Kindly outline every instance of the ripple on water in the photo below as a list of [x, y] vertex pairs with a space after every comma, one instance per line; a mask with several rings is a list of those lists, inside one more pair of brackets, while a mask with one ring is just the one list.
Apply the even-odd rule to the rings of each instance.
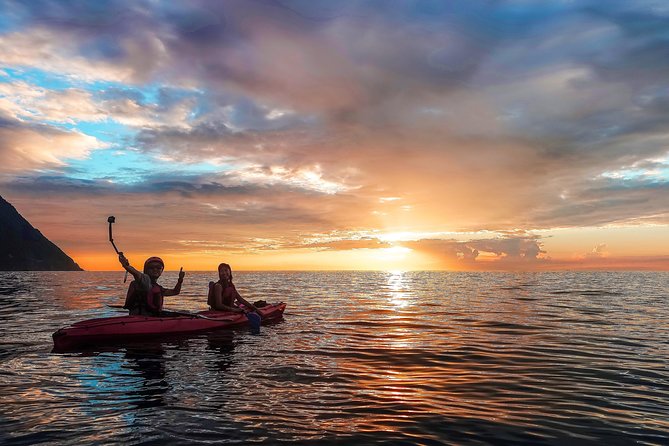
[[[100, 348], [67, 354], [51, 354], [51, 332], [77, 320], [122, 314], [105, 306], [121, 303], [125, 292], [121, 273], [0, 273], [0, 442], [10, 444], [184, 443], [275, 444], [279, 442], [321, 445], [334, 444], [669, 444], [668, 402], [669, 398], [667, 273], [535, 273], [531, 274], [342, 272], [334, 273], [236, 273], [237, 287], [247, 298], [289, 302], [284, 322], [263, 328], [257, 337], [243, 329]], [[194, 310], [206, 308], [204, 295], [211, 273], [189, 273], [182, 296], [167, 299], [170, 307]], [[176, 279], [176, 272], [166, 272], [165, 284]]]

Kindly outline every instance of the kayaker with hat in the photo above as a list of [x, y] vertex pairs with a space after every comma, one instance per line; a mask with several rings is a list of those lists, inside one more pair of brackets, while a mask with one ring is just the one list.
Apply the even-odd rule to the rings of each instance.
[[143, 273], [130, 265], [128, 259], [121, 253], [119, 253], [119, 260], [124, 269], [130, 273], [134, 279], [129, 286], [124, 307], [129, 310], [129, 315], [159, 316], [163, 306], [163, 298], [166, 296], [174, 296], [180, 293], [185, 273], [180, 270], [176, 286], [172, 289], [167, 289], [158, 284], [157, 280], [161, 275], [164, 269], [164, 263], [162, 259], [158, 257], [150, 257], [144, 262]]

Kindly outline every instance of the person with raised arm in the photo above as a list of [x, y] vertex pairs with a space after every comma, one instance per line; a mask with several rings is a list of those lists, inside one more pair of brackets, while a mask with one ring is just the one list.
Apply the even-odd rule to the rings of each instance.
[[129, 310], [129, 315], [160, 316], [163, 306], [163, 298], [166, 296], [174, 296], [180, 293], [185, 273], [182, 268], [179, 273], [177, 283], [174, 288], [170, 289], [165, 288], [156, 282], [164, 270], [164, 263], [162, 259], [158, 257], [151, 257], [146, 260], [142, 272], [131, 266], [127, 258], [121, 253], [119, 253], [119, 261], [125, 270], [133, 276], [134, 280], [130, 283], [127, 294], [125, 303], [123, 307]]

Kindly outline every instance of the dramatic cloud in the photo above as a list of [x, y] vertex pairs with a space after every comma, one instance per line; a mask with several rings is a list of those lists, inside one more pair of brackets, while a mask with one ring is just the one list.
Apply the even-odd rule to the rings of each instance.
[[540, 241], [535, 237], [512, 236], [491, 239], [476, 239], [464, 242], [453, 240], [426, 239], [413, 242], [406, 242], [402, 245], [421, 252], [429, 254], [442, 264], [451, 268], [464, 269], [477, 268], [474, 263], [481, 264], [480, 259], [485, 256], [485, 261], [478, 268], [490, 268], [492, 261], [497, 265], [492, 268], [526, 268], [533, 264], [544, 262], [548, 259], [543, 254], [547, 253], [542, 250]]
[[[164, 230], [184, 229], [186, 216], [196, 224], [171, 245], [174, 250], [288, 250], [357, 251], [403, 247], [429, 256], [441, 265], [502, 265], [531, 268], [556, 261], [537, 234], [557, 228], [669, 225], [669, 82], [669, 61], [666, 42], [669, 12], [659, 1], [500, 1], [436, 2], [420, 0], [382, 4], [373, 1], [233, 0], [180, 3], [144, 0], [99, 2], [41, 0], [3, 2], [0, 41], [0, 136], [2, 187], [26, 202], [37, 190], [74, 196], [73, 206], [86, 216], [86, 200], [95, 193], [108, 206], [132, 196], [128, 218], [139, 223], [148, 209], [160, 209], [178, 224], [164, 224]], [[389, 244], [379, 233], [458, 233]], [[573, 255], [593, 262], [599, 251], [583, 256], [595, 242], [574, 249]], [[215, 226], [225, 220], [226, 234]]]

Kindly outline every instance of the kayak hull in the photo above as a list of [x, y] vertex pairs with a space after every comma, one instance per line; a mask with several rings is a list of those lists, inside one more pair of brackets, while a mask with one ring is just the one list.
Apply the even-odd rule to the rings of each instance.
[[[213, 311], [204, 311], [190, 315], [181, 315], [162, 317], [138, 316], [123, 316], [92, 319], [75, 323], [67, 327], [62, 328], [53, 333], [54, 351], [65, 351], [111, 343], [120, 343], [174, 335], [194, 334], [227, 328], [231, 328], [248, 326], [249, 322], [246, 316], [240, 313]], [[263, 325], [280, 320], [285, 309], [286, 303], [277, 303], [258, 309], [262, 316]]]

